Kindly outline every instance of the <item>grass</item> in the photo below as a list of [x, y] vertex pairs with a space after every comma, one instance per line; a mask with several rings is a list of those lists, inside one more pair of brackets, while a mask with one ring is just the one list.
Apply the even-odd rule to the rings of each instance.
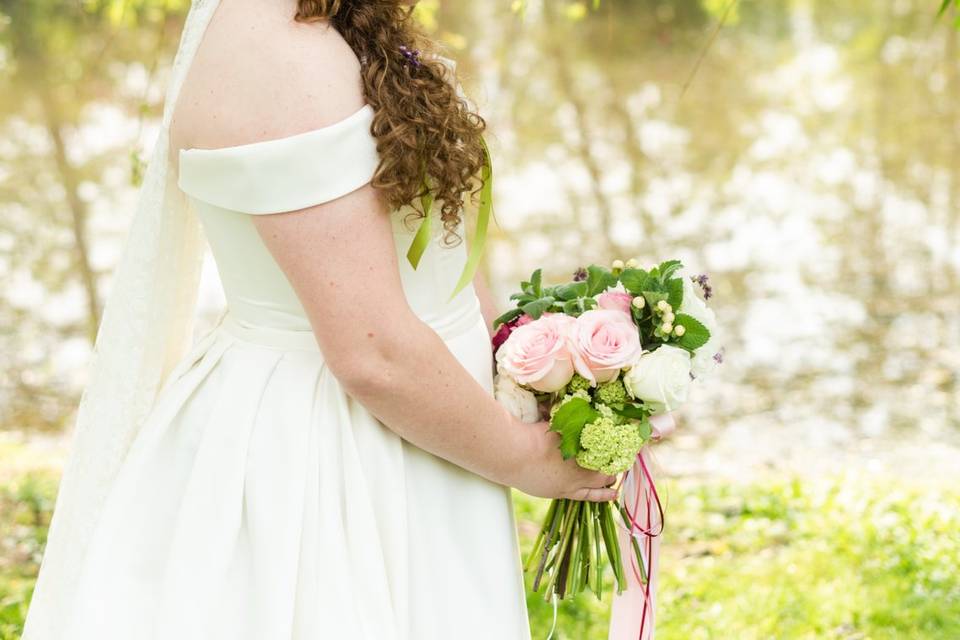
[[[662, 550], [657, 632], [658, 640], [750, 639], [960, 639], [960, 492], [941, 490], [906, 490], [850, 477], [814, 484], [794, 480], [743, 484], [668, 481], [667, 527]], [[589, 594], [561, 604], [556, 639], [605, 640], [609, 600], [601, 604]], [[545, 509], [542, 502], [516, 496], [525, 553], [532, 542], [531, 534]], [[539, 593], [527, 596], [534, 638], [546, 638], [552, 621], [552, 608]]]
[[33, 471], [6, 481], [0, 485], [0, 640], [14, 640], [20, 637], [28, 603], [46, 539], [46, 533], [56, 494], [57, 476], [51, 472]]
[[[960, 638], [960, 492], [953, 489], [904, 489], [850, 476], [817, 483], [783, 480], [738, 484], [715, 481], [672, 481], [664, 483], [668, 496], [667, 525], [662, 554], [657, 640], [738, 639], [803, 640], [825, 638], [860, 640]], [[0, 640], [19, 638], [55, 495], [56, 475], [48, 471], [32, 471], [0, 481]], [[605, 640], [609, 597], [600, 602], [588, 594], [560, 603], [556, 640]], [[514, 493], [524, 553], [528, 550], [548, 503]], [[534, 639], [547, 638], [554, 610], [541, 594], [529, 593], [528, 600]]]

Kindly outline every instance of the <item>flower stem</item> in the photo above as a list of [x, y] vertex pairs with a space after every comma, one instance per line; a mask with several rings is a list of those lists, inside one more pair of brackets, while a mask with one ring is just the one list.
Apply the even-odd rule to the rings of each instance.
[[551, 501], [549, 508], [523, 569], [525, 572], [528, 571], [533, 560], [541, 552], [541, 545], [548, 544], [549, 542], [547, 534], [551, 529], [557, 509], [557, 505], [559, 501], [555, 499]]
[[[558, 525], [565, 507], [565, 500], [555, 500], [549, 513], [548, 511], [549, 531], [544, 542], [543, 549], [540, 555], [537, 572], [534, 579], [533, 588], [534, 592], [538, 590], [548, 556], [555, 537]], [[547, 526], [546, 520], [543, 526]]]
[[561, 599], [564, 597], [566, 589], [567, 579], [569, 571], [574, 537], [574, 533], [577, 527], [579, 513], [583, 503], [579, 501], [575, 501], [568, 508], [568, 517], [565, 523], [564, 535], [560, 546], [561, 560], [557, 570], [558, 575], [555, 590]]
[[601, 593], [602, 595], [603, 564], [601, 557], [601, 550], [600, 546], [602, 541], [602, 537], [600, 523], [600, 506], [594, 505], [593, 523], [596, 566], [594, 592], [598, 600], [602, 600]]

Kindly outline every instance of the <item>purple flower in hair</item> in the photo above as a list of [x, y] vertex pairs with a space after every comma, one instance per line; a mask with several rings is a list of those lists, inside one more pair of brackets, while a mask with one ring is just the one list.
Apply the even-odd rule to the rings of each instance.
[[421, 53], [418, 49], [410, 49], [404, 45], [400, 45], [399, 50], [406, 60], [406, 63], [418, 69], [421, 65], [420, 57]]

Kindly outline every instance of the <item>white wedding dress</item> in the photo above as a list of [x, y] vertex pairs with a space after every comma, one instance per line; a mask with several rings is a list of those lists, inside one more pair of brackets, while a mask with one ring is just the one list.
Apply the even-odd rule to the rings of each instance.
[[[279, 139], [213, 150], [180, 151], [178, 185], [189, 195], [216, 260], [228, 304], [224, 317], [172, 371], [126, 457], [95, 527], [70, 606], [60, 612], [66, 640], [526, 640], [530, 637], [516, 528], [509, 490], [426, 452], [401, 439], [344, 391], [325, 363], [300, 302], [254, 228], [251, 216], [299, 209], [343, 196], [369, 181], [377, 164], [376, 146], [369, 130], [374, 111], [368, 106], [332, 126]], [[417, 270], [398, 259], [405, 294], [416, 314], [439, 334], [463, 366], [492, 394], [491, 354], [487, 332], [472, 285], [447, 302], [466, 259], [466, 245], [442, 247], [439, 224]], [[414, 235], [402, 224], [403, 210], [392, 213], [397, 253], [403, 257]]]

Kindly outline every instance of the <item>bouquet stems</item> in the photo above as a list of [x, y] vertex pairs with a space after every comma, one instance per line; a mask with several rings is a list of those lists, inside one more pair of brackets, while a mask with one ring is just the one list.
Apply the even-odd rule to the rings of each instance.
[[[629, 519], [624, 505], [608, 502], [597, 503], [562, 499], [552, 500], [524, 568], [525, 572], [536, 566], [533, 591], [542, 590], [548, 602], [553, 594], [562, 599], [568, 594], [575, 595], [589, 588], [598, 599], [602, 601], [604, 565], [607, 560], [613, 570], [617, 594], [621, 593], [628, 587], [614, 514], [615, 510], [629, 529]], [[631, 535], [631, 544], [641, 571], [643, 583], [648, 580], [638, 541]]]

